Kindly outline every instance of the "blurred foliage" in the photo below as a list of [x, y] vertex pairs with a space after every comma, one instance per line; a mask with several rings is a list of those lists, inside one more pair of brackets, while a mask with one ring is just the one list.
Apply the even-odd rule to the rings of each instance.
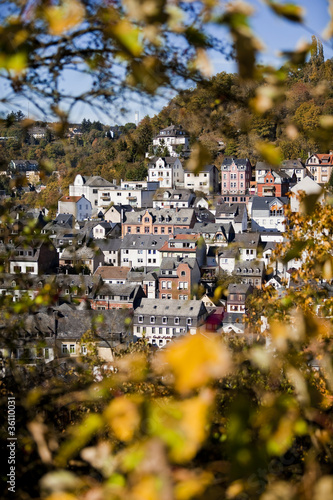
[[[94, 348], [89, 349], [88, 358], [79, 358], [62, 373], [20, 366], [8, 358], [9, 376], [0, 380], [1, 439], [7, 441], [7, 396], [16, 397], [16, 434], [17, 438], [16, 495], [20, 499], [45, 498], [49, 500], [100, 499], [128, 500], [249, 499], [314, 499], [333, 498], [332, 457], [333, 433], [332, 300], [329, 293], [333, 278], [332, 245], [332, 204], [329, 200], [323, 208], [312, 198], [304, 200], [300, 214], [288, 213], [287, 243], [279, 247], [275, 257], [283, 262], [296, 261], [291, 286], [281, 297], [269, 287], [256, 295], [246, 338], [225, 338], [202, 331], [180, 339], [155, 354], [144, 341], [128, 348], [111, 362], [113, 371], [104, 373]], [[59, 120], [53, 134], [62, 137], [67, 129], [67, 117], [61, 106], [63, 99], [88, 102], [101, 106], [124, 98], [126, 88], [136, 88], [151, 95], [189, 79], [198, 84], [195, 89], [181, 91], [160, 114], [137, 128], [128, 127], [125, 134], [112, 143], [98, 124], [84, 123], [83, 144], [48, 138], [45, 143], [29, 144], [29, 156], [44, 161], [45, 172], [60, 171], [60, 177], [50, 175], [42, 203], [50, 204], [75, 176], [75, 169], [91, 174], [90, 158], [94, 159], [94, 174], [124, 179], [130, 163], [138, 162], [143, 176], [142, 155], [155, 132], [172, 122], [182, 124], [193, 139], [200, 137], [189, 163], [193, 170], [216, 154], [211, 142], [224, 140], [229, 153], [278, 164], [281, 159], [332, 148], [332, 61], [324, 60], [322, 46], [317, 40], [284, 54], [287, 60], [279, 70], [254, 64], [261, 47], [251, 28], [252, 9], [245, 2], [183, 2], [123, 0], [110, 3], [73, 0], [49, 2], [43, 0], [24, 4], [19, 1], [2, 2], [0, 40], [1, 78], [6, 78], [15, 94], [29, 97], [42, 112], [47, 104]], [[19, 326], [24, 328], [24, 312], [32, 313], [55, 302], [57, 290], [43, 287], [35, 298], [23, 295], [18, 302], [1, 296], [1, 333], [14, 346]], [[210, 68], [206, 50], [212, 47], [228, 53], [230, 48], [207, 35], [210, 25], [225, 27], [232, 36], [239, 74], [206, 78]], [[1, 161], [28, 152], [27, 131], [31, 124], [15, 113], [2, 123], [8, 132], [17, 127], [16, 139], [1, 144]], [[91, 90], [71, 99], [59, 89], [63, 71], [69, 68], [91, 75]], [[302, 22], [303, 11], [294, 4], [266, 1], [273, 11], [292, 22]], [[246, 341], [259, 331], [262, 311], [270, 319], [266, 346]], [[93, 346], [95, 335], [87, 331], [83, 341]], [[27, 226], [26, 239], [36, 237], [34, 228]], [[6, 484], [7, 468], [1, 468], [2, 478]], [[10, 221], [3, 206], [2, 222]], [[219, 299], [227, 283], [220, 283]], [[326, 34], [332, 36], [332, 20]], [[90, 366], [98, 367], [97, 378]], [[13, 496], [6, 490], [3, 497]]]

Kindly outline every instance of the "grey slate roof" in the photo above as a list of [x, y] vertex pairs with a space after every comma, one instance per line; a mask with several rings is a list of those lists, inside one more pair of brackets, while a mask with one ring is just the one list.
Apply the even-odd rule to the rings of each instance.
[[198, 300], [175, 300], [153, 299], [143, 298], [139, 307], [136, 307], [135, 314], [148, 314], [159, 316], [168, 316], [191, 317], [196, 317], [200, 314], [207, 311], [202, 301]]
[[131, 248], [136, 249], [155, 249], [159, 250], [163, 246], [165, 242], [169, 240], [169, 236], [168, 235], [132, 234], [126, 234], [123, 239], [120, 246], [121, 249], [127, 249]]
[[[178, 210], [165, 208], [166, 209], [149, 209], [148, 211], [150, 215], [152, 215], [154, 224], [161, 224], [165, 225], [166, 223], [172, 225], [190, 225], [194, 212], [194, 210], [190, 208], [182, 208]], [[141, 209], [143, 210], [132, 212], [128, 212], [124, 214], [125, 223], [130, 224], [137, 224], [139, 216], [143, 217], [147, 210], [148, 209]]]
[[106, 180], [100, 176], [82, 176], [84, 181], [85, 186], [96, 187], [110, 187], [114, 186], [112, 183]]
[[114, 252], [120, 249], [122, 241], [121, 240], [117, 238], [109, 239], [105, 238], [107, 239], [98, 239], [94, 240], [94, 244], [102, 251], [110, 251]]
[[252, 213], [257, 212], [256, 216], [257, 215], [267, 215], [267, 213], [269, 213], [270, 206], [273, 205], [278, 199], [282, 204], [286, 205], [290, 202], [288, 197], [273, 197], [269, 196], [265, 197], [254, 196], [253, 198], [252, 207]]

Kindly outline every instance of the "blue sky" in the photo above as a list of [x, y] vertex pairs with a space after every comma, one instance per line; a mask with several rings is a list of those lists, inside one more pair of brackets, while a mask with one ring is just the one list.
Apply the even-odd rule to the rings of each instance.
[[[301, 26], [278, 17], [271, 12], [262, 0], [246, 0], [255, 8], [255, 13], [252, 19], [251, 25], [258, 38], [263, 42], [265, 49], [258, 57], [258, 61], [267, 64], [279, 65], [281, 61], [278, 56], [279, 51], [294, 49], [301, 39], [311, 41], [312, 34], [320, 37], [329, 20], [328, 0], [300, 0], [295, 2], [305, 9], [305, 26]], [[118, 110], [102, 113], [79, 103], [70, 117], [73, 122], [81, 122], [84, 117], [93, 120], [98, 120], [111, 125], [116, 124], [122, 124], [128, 121], [134, 121], [134, 113], [138, 110], [140, 119], [148, 114], [152, 116], [157, 113], [166, 105], [173, 95], [170, 91], [163, 90], [163, 96], [155, 99], [143, 98], [135, 94], [129, 95], [125, 102], [129, 111], [125, 116]], [[230, 72], [236, 72], [236, 66], [234, 62], [226, 60], [216, 52], [210, 51], [210, 56], [213, 68], [213, 74], [223, 71]], [[77, 75], [73, 72], [67, 72], [63, 81], [64, 88], [75, 93], [78, 89], [83, 90], [89, 87], [89, 78], [81, 78], [77, 82]], [[325, 58], [333, 57], [332, 40], [323, 41]], [[19, 100], [15, 101], [25, 114], [29, 114], [27, 102]], [[226, 32], [222, 27], [213, 31], [214, 35], [220, 38], [226, 38]], [[30, 105], [29, 112], [31, 118], [39, 118]], [[5, 94], [5, 88], [0, 83], [0, 95]], [[8, 107], [4, 110], [5, 114], [10, 111]]]

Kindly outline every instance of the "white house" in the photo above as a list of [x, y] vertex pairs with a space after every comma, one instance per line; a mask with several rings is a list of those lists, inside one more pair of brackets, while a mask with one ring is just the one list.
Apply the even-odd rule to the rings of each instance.
[[184, 170], [181, 162], [178, 157], [162, 157], [156, 158], [156, 157], [151, 159], [148, 166], [148, 180], [151, 182], [159, 181], [159, 187], [164, 188], [169, 188], [182, 187], [184, 182]]
[[179, 149], [186, 155], [189, 150], [189, 135], [183, 130], [182, 126], [172, 125], [161, 130], [158, 135], [153, 138], [153, 148], [155, 152], [159, 148], [167, 148], [171, 156], [179, 156]]
[[122, 181], [120, 186], [112, 185], [109, 187], [98, 189], [98, 201], [97, 205], [99, 210], [105, 210], [112, 203], [118, 206], [127, 205], [134, 208], [147, 208], [153, 206], [153, 197], [156, 191], [159, 187], [159, 182], [157, 181], [152, 182], [148, 181], [144, 181], [140, 182], [136, 181]]
[[80, 174], [76, 175], [73, 185], [69, 185], [69, 196], [83, 196], [91, 202], [92, 208], [92, 214], [96, 214], [98, 211], [98, 194], [100, 188], [104, 189], [113, 186], [113, 184], [99, 176], [83, 176]]
[[219, 192], [219, 175], [217, 167], [214, 165], [207, 165], [197, 172], [186, 171], [184, 174], [184, 185], [185, 189], [192, 189], [195, 191], [201, 191], [207, 194], [213, 194]]
[[146, 267], [160, 267], [162, 259], [162, 253], [159, 251], [166, 241], [167, 243], [169, 236], [167, 235], [160, 235], [126, 234], [120, 246], [120, 265], [137, 268]]

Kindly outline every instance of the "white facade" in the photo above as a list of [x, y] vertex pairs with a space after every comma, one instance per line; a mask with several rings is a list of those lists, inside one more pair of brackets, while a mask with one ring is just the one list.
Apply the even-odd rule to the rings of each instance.
[[161, 265], [162, 257], [161, 252], [155, 248], [152, 247], [151, 249], [143, 248], [141, 249], [136, 246], [132, 248], [121, 248], [120, 261], [120, 266], [129, 267], [158, 267]]
[[177, 146], [181, 146], [184, 151], [189, 150], [189, 137], [185, 131], [183, 130], [181, 126], [175, 126], [173, 125], [164, 129], [160, 130], [159, 134], [153, 139], [153, 148], [161, 147], [165, 147], [169, 150], [170, 156], [179, 156], [176, 150]]
[[184, 179], [184, 171], [181, 162], [178, 158], [165, 157], [167, 158], [158, 158], [154, 163], [150, 164], [148, 171], [148, 179], [150, 182], [157, 181], [159, 182], [159, 187], [164, 188], [173, 188], [183, 185]]
[[38, 273], [38, 262], [29, 261], [31, 262], [15, 260], [17, 261], [11, 261], [10, 264], [10, 268], [9, 272], [14, 275], [16, 272], [34, 274], [32, 275], [37, 275]]
[[209, 195], [218, 192], [219, 183], [218, 176], [218, 169], [214, 166], [208, 166], [211, 168], [205, 168], [201, 171], [196, 173], [194, 172], [186, 172], [184, 175], [184, 185], [185, 189], [189, 189], [201, 191]]
[[122, 182], [121, 187], [114, 186], [98, 189], [97, 206], [99, 210], [103, 210], [108, 207], [112, 203], [115, 205], [130, 205], [137, 208], [145, 208], [153, 206], [153, 196], [155, 192], [159, 187], [159, 181], [151, 182], [139, 182]]

